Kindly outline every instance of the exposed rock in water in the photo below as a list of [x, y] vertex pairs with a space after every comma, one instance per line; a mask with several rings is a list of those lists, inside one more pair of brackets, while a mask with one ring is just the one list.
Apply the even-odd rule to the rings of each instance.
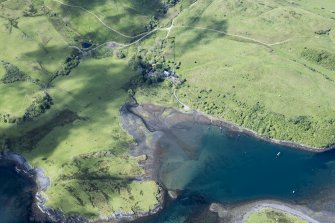
[[178, 193], [175, 191], [169, 190], [168, 193], [169, 197], [174, 200], [178, 198]]

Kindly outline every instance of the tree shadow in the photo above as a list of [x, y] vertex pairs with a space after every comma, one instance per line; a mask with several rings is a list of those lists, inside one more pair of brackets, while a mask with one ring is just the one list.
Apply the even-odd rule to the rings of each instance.
[[73, 123], [75, 120], [79, 119], [79, 116], [74, 112], [70, 110], [66, 109], [64, 109], [57, 114], [48, 121], [42, 125], [35, 128], [27, 132], [23, 135], [16, 137], [10, 137], [5, 139], [4, 146], [6, 149], [15, 150], [21, 150], [30, 151], [37, 146], [38, 142], [40, 141], [51, 132], [54, 128], [63, 126], [69, 124]]
[[[125, 154], [130, 145], [128, 141], [124, 141], [127, 137], [119, 125], [118, 112], [120, 101], [125, 102], [126, 89], [123, 88], [131, 78], [132, 74], [126, 63], [118, 66], [118, 63], [104, 64], [105, 63], [91, 64], [82, 63], [81, 71], [85, 71], [85, 76], [80, 72], [71, 73], [69, 76], [61, 76], [53, 82], [49, 89], [44, 89], [53, 97], [52, 91], [65, 91], [59, 93], [53, 107], [36, 120], [17, 125], [8, 125], [8, 127], [0, 129], [0, 141], [4, 150], [18, 152], [26, 156], [31, 160], [39, 160], [51, 165], [58, 160], [48, 159], [56, 151], [60, 144], [67, 140], [69, 135], [78, 128], [91, 129], [95, 132], [99, 130], [99, 123], [104, 123], [109, 122], [118, 129], [108, 130], [111, 138], [115, 139], [116, 143], [111, 147], [106, 144], [106, 148], [101, 148], [101, 151], [113, 151], [113, 155]], [[87, 175], [83, 174], [76, 176], [72, 180], [78, 187], [83, 186], [77, 190], [83, 189], [85, 193], [89, 194], [92, 188], [103, 197], [105, 192], [98, 186], [93, 187], [95, 181], [98, 185], [102, 183], [106, 186], [112, 186], [119, 190], [118, 188], [127, 188], [130, 183], [134, 181], [134, 178], [107, 174], [102, 176], [97, 176]], [[64, 80], [74, 80], [70, 84], [73, 89], [68, 92], [62, 88], [60, 82]], [[54, 183], [58, 182], [66, 187], [68, 181], [59, 179], [52, 182]], [[66, 149], [71, 150], [81, 149], [69, 145]], [[106, 72], [110, 69], [118, 70], [110, 74]], [[40, 143], [47, 140], [53, 141], [45, 143], [41, 147]], [[111, 114], [111, 105], [115, 115]], [[31, 55], [37, 54], [40, 52], [32, 52]], [[73, 159], [69, 155], [69, 163]], [[91, 140], [83, 138], [82, 141]], [[98, 141], [98, 137], [94, 136]]]
[[[127, 38], [109, 29], [104, 25], [106, 25], [126, 35], [131, 36], [145, 32], [147, 26], [151, 21], [153, 17], [160, 17], [166, 10], [166, 6], [162, 0], [141, 0], [137, 1], [129, 0], [124, 1], [92, 0], [94, 1], [86, 0], [82, 1], [78, 0], [68, 0], [63, 3], [75, 6], [79, 6], [83, 8], [69, 6], [65, 5], [61, 5], [61, 18], [69, 17], [73, 20], [80, 21], [84, 21], [84, 17], [90, 16], [93, 22], [95, 19], [97, 23], [97, 27], [92, 27], [95, 31], [91, 33], [90, 37], [94, 42], [105, 41], [112, 39], [115, 41], [119, 41], [128, 42], [136, 38]], [[71, 27], [81, 34], [84, 39], [89, 35], [83, 31], [79, 31], [78, 27]], [[107, 6], [103, 11], [96, 9], [100, 8], [104, 3]], [[105, 24], [103, 24], [91, 13], [95, 13]], [[112, 4], [115, 4], [115, 7], [107, 7]], [[89, 14], [85, 9], [91, 12]], [[95, 32], [95, 36], [91, 34]], [[86, 27], [89, 24], [85, 24]]]
[[[108, 106], [115, 101], [119, 100], [120, 94], [126, 94], [126, 90], [123, 86], [127, 86], [132, 76], [128, 73], [132, 73], [126, 64], [119, 72], [120, 75], [115, 75], [105, 76], [99, 72], [107, 71], [111, 67], [102, 64], [93, 66], [83, 64], [85, 72], [93, 75], [82, 75], [76, 76], [72, 74], [68, 76], [62, 76], [55, 80], [73, 79], [81, 87], [70, 92], [58, 87], [57, 83], [52, 82], [50, 89], [44, 89], [47, 91], [51, 90], [64, 91], [60, 93], [66, 95], [62, 100], [67, 102], [63, 107], [53, 106], [57, 108], [50, 107], [52, 112], [46, 112], [40, 119], [23, 123], [19, 125], [13, 125], [7, 128], [0, 130], [0, 134], [3, 144], [5, 138], [7, 143], [6, 148], [18, 151], [32, 151], [36, 145], [51, 132], [54, 128], [64, 126], [71, 126], [74, 121], [78, 120], [83, 125], [89, 121], [91, 117], [83, 117], [78, 114], [84, 111], [87, 113], [93, 113], [97, 108], [101, 116], [96, 118], [101, 119], [104, 115]], [[67, 131], [71, 131], [71, 128], [68, 128], [64, 131], [54, 140], [58, 142], [53, 145], [56, 146], [67, 137]], [[51, 153], [56, 148], [50, 148], [47, 150]], [[14, 132], [20, 133], [18, 137], [17, 134], [10, 135]], [[53, 97], [53, 93], [48, 92], [52, 95], [50, 96]], [[30, 54], [39, 54], [37, 52]], [[124, 75], [130, 75], [125, 77]]]
[[[64, 55], [66, 56], [71, 54], [71, 49], [66, 47], [52, 46], [48, 46], [41, 43], [39, 45], [40, 50], [34, 51], [24, 54], [24, 58], [34, 58], [35, 62], [34, 66], [33, 67], [36, 72], [40, 74], [39, 77], [40, 77], [39, 81], [42, 81], [43, 83], [47, 83], [50, 78], [52, 78], [57, 70], [61, 69], [61, 68], [65, 62], [66, 58], [64, 58], [63, 60]], [[54, 70], [52, 70], [48, 68], [50, 65], [55, 63], [55, 60], [60, 60], [58, 59], [62, 58], [59, 62], [58, 67]], [[63, 52], [67, 52], [67, 54], [65, 53]]]
[[[209, 17], [201, 18], [201, 20], [197, 17], [190, 17], [188, 22], [187, 22], [181, 26], [176, 26], [176, 30], [174, 35], [175, 37], [176, 51], [180, 56], [194, 49], [199, 46], [203, 46], [208, 44], [213, 41], [217, 40], [217, 39], [226, 37], [226, 33], [228, 28], [228, 24], [226, 20], [219, 21]], [[207, 24], [205, 26], [201, 24]]]

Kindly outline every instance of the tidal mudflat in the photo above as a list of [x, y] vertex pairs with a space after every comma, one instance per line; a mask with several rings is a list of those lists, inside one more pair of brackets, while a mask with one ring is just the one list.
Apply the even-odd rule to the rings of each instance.
[[[137, 106], [127, 105], [121, 109], [123, 127], [127, 129], [134, 137], [137, 143], [131, 150], [131, 154], [135, 156], [145, 155], [146, 159], [142, 163], [146, 170], [146, 177], [154, 179], [169, 193], [165, 193], [165, 201], [161, 209], [158, 213], [136, 220], [141, 223], [186, 222], [232, 222], [243, 221], [243, 216], [254, 209], [265, 207], [274, 207], [296, 213], [307, 220], [311, 219], [316, 222], [335, 222], [335, 192], [335, 149], [322, 152], [313, 152], [278, 143], [274, 143], [217, 120], [213, 120], [197, 112], [183, 113], [174, 109], [148, 105]], [[0, 187], [0, 202], [2, 214], [2, 220], [7, 223], [28, 221], [34, 195], [34, 183], [19, 174], [13, 165], [0, 166], [0, 177], [8, 182]], [[17, 212], [23, 220], [17, 219]], [[215, 209], [213, 203], [219, 204]]]
[[[216, 202], [226, 206], [227, 210], [249, 202], [266, 199], [270, 199], [301, 207], [302, 212], [307, 213], [321, 222], [335, 222], [334, 218], [335, 208], [333, 204], [334, 200], [335, 170], [335, 151], [331, 150], [319, 153], [298, 149], [291, 146], [276, 144], [236, 129], [211, 124], [212, 121], [198, 113], [182, 113], [172, 109], [146, 105], [128, 109], [132, 115], [128, 114], [128, 126], [130, 115], [133, 119], [132, 123], [137, 125], [142, 122], [141, 130], [134, 133], [140, 141], [137, 151], [148, 152], [151, 147], [153, 155], [151, 163], [151, 171], [156, 180], [168, 190], [176, 192], [177, 196], [175, 200], [166, 202], [166, 207], [157, 215], [143, 221], [146, 222], [195, 222], [194, 216], [200, 215], [201, 220], [204, 214], [208, 220], [212, 217], [212, 222], [216, 222], [221, 220], [203, 210], [208, 209], [209, 204]], [[227, 215], [227, 219], [233, 217]]]

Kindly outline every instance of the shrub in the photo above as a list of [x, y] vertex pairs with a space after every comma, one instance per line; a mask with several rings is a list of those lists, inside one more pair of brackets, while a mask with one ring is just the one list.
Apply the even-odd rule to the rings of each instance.
[[328, 69], [335, 70], [335, 54], [327, 51], [325, 50], [321, 50], [311, 49], [305, 48], [305, 49], [301, 54], [303, 57], [310, 61], [318, 64]]
[[308, 130], [311, 128], [311, 124], [312, 124], [308, 117], [306, 116], [295, 116], [297, 117], [290, 118], [289, 121], [290, 122], [301, 127], [305, 130], [307, 131]]
[[28, 78], [26, 74], [19, 69], [19, 68], [12, 64], [6, 62], [2, 62], [3, 66], [5, 69], [5, 74], [1, 81], [6, 84], [11, 83], [13, 83], [19, 81], [24, 81]]
[[126, 57], [126, 55], [121, 51], [116, 51], [116, 53], [115, 53], [117, 58], [122, 59]]

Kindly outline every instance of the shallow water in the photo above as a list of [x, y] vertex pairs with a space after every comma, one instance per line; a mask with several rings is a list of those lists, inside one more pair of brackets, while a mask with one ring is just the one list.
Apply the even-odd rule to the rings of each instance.
[[[312, 153], [266, 142], [246, 134], [192, 122], [185, 122], [168, 129], [161, 130], [160, 137], [156, 143], [155, 161], [156, 177], [167, 189], [181, 191], [178, 198], [174, 201], [169, 200], [162, 211], [156, 215], [139, 220], [138, 222], [157, 223], [207, 222], [205, 223], [217, 222], [218, 218], [216, 214], [208, 212], [209, 203], [218, 202], [230, 206], [257, 199], [267, 199], [271, 198], [295, 204], [303, 204], [316, 211], [328, 211], [335, 214], [335, 150], [322, 153]], [[13, 168], [0, 167], [0, 223], [27, 223], [28, 215], [27, 208], [31, 203], [31, 194], [32, 186], [27, 180], [16, 174]]]
[[32, 181], [20, 175], [15, 171], [14, 166], [6, 166], [0, 165], [0, 223], [28, 223], [29, 217], [30, 209], [33, 197], [33, 193], [34, 186]]
[[[142, 222], [196, 222], [190, 219], [199, 213], [199, 209], [204, 208], [208, 209], [208, 205], [213, 202], [217, 202], [227, 205], [234, 205], [244, 202], [261, 199], [274, 199], [295, 204], [305, 205], [315, 210], [325, 210], [335, 213], [335, 200], [333, 196], [335, 189], [335, 150], [322, 153], [312, 153], [266, 142], [248, 135], [205, 125], [190, 123], [181, 123], [170, 131], [166, 131], [158, 141], [158, 146], [156, 167], [158, 170], [156, 174], [159, 181], [169, 189], [176, 190], [182, 190], [181, 197], [171, 203], [159, 214]], [[202, 219], [197, 222], [205, 222]]]

